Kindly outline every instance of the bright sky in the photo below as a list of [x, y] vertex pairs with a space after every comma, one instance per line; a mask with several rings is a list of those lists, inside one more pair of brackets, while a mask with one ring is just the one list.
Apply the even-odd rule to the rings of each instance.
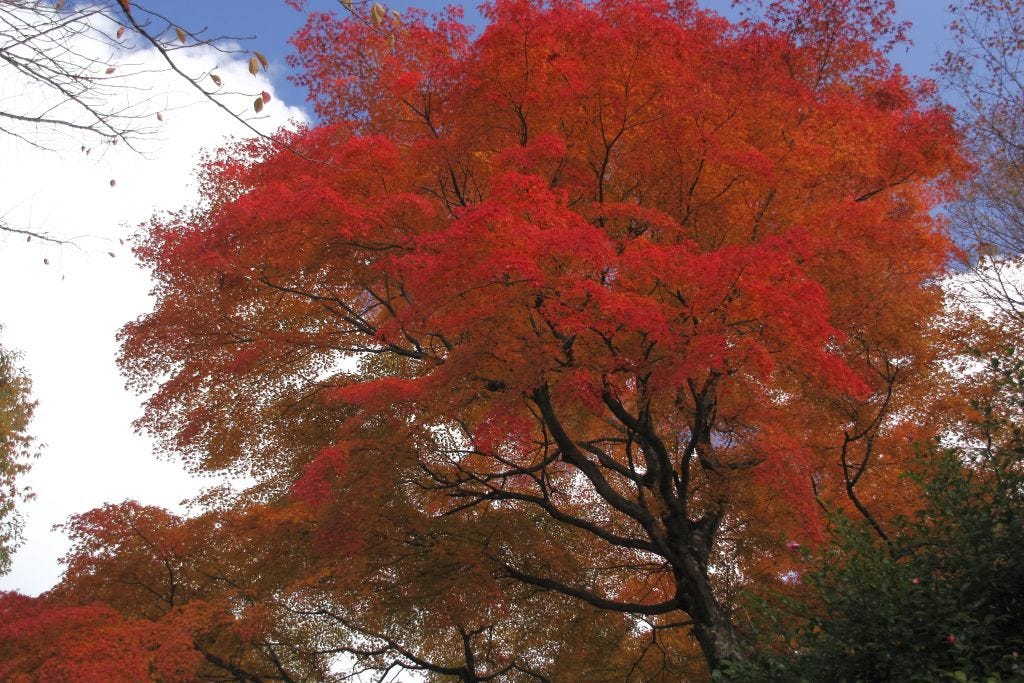
[[[57, 247], [0, 235], [0, 316], [3, 344], [23, 352], [23, 364], [31, 375], [39, 407], [31, 430], [46, 447], [26, 481], [38, 498], [20, 507], [27, 519], [25, 544], [15, 557], [13, 572], [0, 579], [0, 589], [36, 594], [52, 586], [60, 577], [58, 559], [67, 545], [63, 536], [50, 528], [74, 513], [129, 498], [181, 511], [178, 503], [212, 482], [192, 479], [175, 463], [155, 460], [148, 440], [133, 433], [131, 422], [140, 414], [139, 399], [126, 391], [115, 364], [117, 329], [150, 308], [148, 275], [135, 265], [127, 248], [119, 244], [155, 211], [182, 208], [194, 195], [191, 172], [202, 149], [216, 146], [226, 135], [244, 133], [238, 124], [208, 104], [199, 103], [182, 82], [168, 75], [147, 75], [145, 84], [159, 96], [144, 105], [151, 116], [162, 110], [164, 118], [144, 157], [118, 146], [84, 156], [77, 141], [68, 141], [59, 152], [43, 152], [0, 135], [0, 214], [6, 222], [65, 237], [77, 237], [75, 247]], [[267, 132], [291, 120], [304, 120], [304, 95], [286, 83], [287, 37], [302, 24], [303, 17], [279, 0], [216, 0], [154, 0], [142, 3], [194, 30], [209, 26], [208, 36], [258, 36], [241, 44], [265, 53], [271, 62], [268, 80], [250, 76], [244, 58], [234, 61], [211, 51], [192, 53], [183, 66], [197, 74], [216, 66], [226, 85], [241, 84], [250, 92], [268, 91], [274, 96], [257, 125]], [[925, 76], [944, 48], [946, 16], [942, 0], [896, 0], [902, 18], [914, 21], [914, 46], [893, 56], [911, 73]], [[0, 70], [0, 100], [33, 95]], [[134, 52], [122, 58], [140, 70], [155, 63], [155, 52]], [[311, 9], [333, 10], [338, 4], [327, 0], [310, 0]], [[729, 0], [704, 0], [702, 5], [725, 11]], [[407, 2], [392, 5], [402, 11]], [[439, 3], [422, 3], [429, 10]]]

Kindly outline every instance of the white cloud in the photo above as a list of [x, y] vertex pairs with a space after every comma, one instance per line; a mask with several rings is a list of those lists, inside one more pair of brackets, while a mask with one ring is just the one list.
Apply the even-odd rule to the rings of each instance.
[[[149, 441], [133, 433], [131, 421], [140, 414], [139, 399], [126, 392], [114, 362], [117, 329], [150, 308], [148, 275], [134, 264], [129, 250], [119, 243], [156, 211], [180, 208], [196, 198], [191, 175], [202, 149], [219, 145], [227, 135], [246, 136], [246, 128], [198, 95], [186, 81], [168, 72], [154, 49], [110, 56], [124, 62], [124, 97], [141, 97], [137, 104], [156, 126], [155, 134], [143, 142], [144, 156], [120, 146], [105, 146], [86, 155], [79, 149], [84, 139], [60, 138], [58, 151], [41, 151], [0, 133], [0, 213], [7, 224], [75, 239], [77, 246], [54, 246], [0, 233], [0, 312], [4, 345], [21, 351], [39, 404], [32, 431], [47, 446], [26, 480], [38, 498], [20, 507], [26, 516], [26, 543], [16, 556], [12, 573], [0, 579], [0, 589], [37, 593], [50, 587], [60, 577], [58, 558], [68, 546], [65, 537], [49, 529], [71, 514], [128, 498], [172, 508], [210, 482], [186, 476], [179, 464], [156, 461]], [[248, 92], [228, 101], [234, 111], [250, 110], [254, 96], [263, 90], [275, 95], [269, 80], [249, 74], [246, 55], [234, 59], [206, 47], [176, 53], [177, 62], [189, 74], [204, 74], [215, 68], [228, 90], [233, 86]], [[291, 120], [304, 121], [306, 114], [273, 98], [253, 124], [268, 133]], [[0, 73], [6, 88], [30, 97], [33, 89], [13, 84], [8, 73]]]

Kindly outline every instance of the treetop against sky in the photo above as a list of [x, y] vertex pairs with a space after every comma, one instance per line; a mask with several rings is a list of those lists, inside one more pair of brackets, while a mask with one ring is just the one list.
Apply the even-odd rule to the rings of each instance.
[[[138, 665], [169, 679], [226, 672], [237, 677], [328, 678], [343, 655], [370, 672], [418, 671], [465, 680], [687, 680], [753, 656], [742, 594], [768, 595], [801, 571], [796, 549], [826, 547], [836, 514], [855, 521], [892, 551], [900, 518], [924, 500], [911, 481], [924, 470], [921, 444], [973, 414], [958, 395], [966, 381], [944, 361], [990, 333], [979, 320], [950, 320], [938, 285], [954, 249], [936, 209], [969, 173], [950, 111], [936, 100], [933, 85], [905, 76], [883, 52], [903, 38], [901, 19], [882, 1], [767, 3], [763, 23], [738, 23], [685, 2], [541, 3], [501, 0], [468, 22], [457, 12], [312, 16], [293, 38], [294, 85], [307, 89], [316, 124], [227, 144], [201, 161], [192, 198], [143, 222], [134, 253], [152, 276], [152, 306], [121, 328], [119, 362], [131, 388], [147, 396], [139, 424], [161, 453], [199, 474], [245, 478], [246, 491], [214, 490], [187, 517], [139, 502], [112, 503], [75, 515], [63, 528], [72, 541], [63, 581], [39, 601], [8, 595], [0, 605], [27, 643], [9, 669], [107, 662], [95, 649], [75, 647], [112, 608], [119, 616], [98, 642], [124, 642]], [[155, 647], [139, 624], [158, 624], [168, 645]], [[40, 646], [64, 638], [66, 658]]]

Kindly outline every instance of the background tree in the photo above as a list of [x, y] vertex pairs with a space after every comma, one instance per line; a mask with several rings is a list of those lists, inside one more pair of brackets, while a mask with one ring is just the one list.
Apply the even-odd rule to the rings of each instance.
[[28, 494], [18, 482], [18, 477], [27, 471], [30, 459], [35, 455], [34, 443], [27, 431], [35, 405], [30, 396], [30, 383], [17, 364], [18, 356], [0, 345], [0, 574], [9, 571], [12, 551], [20, 544], [21, 520], [14, 506]]
[[[341, 515], [360, 486], [377, 486], [395, 534], [422, 516], [472, 542], [508, 601], [524, 590], [560, 596], [632, 623], [637, 634], [668, 634], [656, 646], [682, 655], [698, 646], [710, 668], [746, 655], [734, 623], [734, 597], [741, 588], [775, 584], [793, 561], [785, 540], [813, 543], [823, 535], [816, 498], [869, 517], [880, 534], [910, 497], [894, 485], [918, 457], [900, 435], [932, 427], [911, 405], [942, 379], [932, 337], [921, 332], [942, 306], [934, 281], [950, 246], [928, 213], [960, 166], [947, 113], [924, 105], [928, 91], [891, 68], [874, 44], [874, 23], [886, 21], [889, 3], [811, 2], [796, 6], [814, 30], [797, 34], [783, 21], [734, 25], [687, 2], [566, 4], [508, 0], [487, 9], [488, 26], [475, 40], [453, 10], [436, 18], [405, 17], [406, 38], [394, 43], [362, 24], [315, 14], [295, 40], [297, 64], [324, 124], [289, 138], [289, 145], [329, 164], [315, 164], [257, 142], [245, 145], [205, 169], [203, 206], [155, 222], [137, 251], [157, 278], [155, 311], [124, 329], [123, 365], [136, 387], [155, 390], [142, 423], [197, 469], [245, 471], [266, 495], [318, 472], [332, 484], [319, 495]], [[384, 609], [395, 621], [411, 611], [387, 594], [377, 603], [347, 603], [359, 618]], [[361, 480], [345, 478], [355, 460], [375, 464]], [[486, 573], [466, 575], [476, 591], [489, 580]], [[351, 526], [324, 529], [344, 538]], [[617, 661], [622, 651], [593, 655]]]
[[995, 0], [966, 0], [952, 5], [955, 19], [951, 27], [955, 45], [939, 68], [946, 86], [958, 100], [958, 114], [976, 170], [962, 185], [962, 196], [950, 207], [956, 228], [970, 250], [975, 276], [968, 278], [968, 293], [992, 305], [1019, 325], [1024, 314], [1024, 281], [1021, 277], [1020, 257], [1024, 250], [1024, 78], [1024, 47], [1019, 38], [1024, 30], [1024, 11], [1018, 3]]

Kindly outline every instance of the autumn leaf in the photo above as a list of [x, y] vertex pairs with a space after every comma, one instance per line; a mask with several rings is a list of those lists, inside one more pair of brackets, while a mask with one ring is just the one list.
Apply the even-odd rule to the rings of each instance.
[[386, 10], [380, 3], [373, 3], [371, 7], [371, 16], [372, 20], [375, 25], [380, 25], [386, 15]]

